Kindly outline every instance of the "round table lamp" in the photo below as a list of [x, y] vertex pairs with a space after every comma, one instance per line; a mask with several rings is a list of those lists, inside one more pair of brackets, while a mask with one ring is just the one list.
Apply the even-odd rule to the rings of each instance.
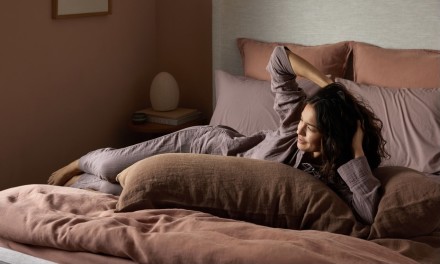
[[175, 109], [178, 107], [179, 99], [179, 88], [176, 80], [170, 73], [166, 72], [159, 72], [154, 78], [151, 84], [150, 91], [150, 98], [153, 110], [158, 111], [170, 111]]

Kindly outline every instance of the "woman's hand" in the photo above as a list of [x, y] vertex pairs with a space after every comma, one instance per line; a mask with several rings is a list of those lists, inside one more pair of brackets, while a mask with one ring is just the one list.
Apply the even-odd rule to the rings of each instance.
[[362, 145], [364, 134], [361, 121], [358, 120], [357, 123], [357, 129], [353, 137], [352, 144], [354, 158], [358, 158], [364, 156], [364, 153]]

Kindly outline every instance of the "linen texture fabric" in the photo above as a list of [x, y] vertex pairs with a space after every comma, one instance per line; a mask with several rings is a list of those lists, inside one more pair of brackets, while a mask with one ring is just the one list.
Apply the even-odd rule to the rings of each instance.
[[384, 138], [387, 142], [386, 149], [390, 153], [390, 158], [383, 161], [381, 166], [401, 166], [411, 168], [426, 173], [431, 174], [440, 175], [440, 92], [440, 88], [412, 89], [393, 89], [385, 87], [370, 85], [360, 84], [347, 80], [338, 78], [335, 80], [346, 86], [350, 92], [359, 97], [369, 105], [373, 111], [383, 123], [383, 129], [382, 133]]
[[304, 58], [324, 74], [334, 77], [344, 77], [347, 67], [348, 59], [351, 51], [351, 47], [348, 41], [344, 41], [336, 43], [320, 45], [309, 46], [293, 43], [271, 42], [267, 42], [246, 38], [238, 38], [237, 43], [241, 56], [245, 76], [261, 80], [270, 80], [270, 75], [266, 70], [266, 66], [269, 61], [273, 49], [277, 46], [285, 46], [298, 55]]
[[295, 229], [310, 229], [357, 236], [367, 236], [368, 228], [357, 221], [349, 206], [335, 193], [321, 181], [302, 171], [283, 164], [275, 162], [242, 158], [218, 156], [203, 154], [161, 154], [138, 162], [120, 173], [117, 178], [123, 188], [121, 195], [117, 204], [117, 209], [122, 212], [156, 208], [182, 208], [210, 213], [217, 216], [241, 220], [267, 226]]
[[384, 48], [369, 44], [360, 42], [352, 42], [353, 50], [353, 64], [354, 80], [358, 83], [381, 86], [391, 88], [440, 88], [440, 50], [412, 49], [394, 49]]

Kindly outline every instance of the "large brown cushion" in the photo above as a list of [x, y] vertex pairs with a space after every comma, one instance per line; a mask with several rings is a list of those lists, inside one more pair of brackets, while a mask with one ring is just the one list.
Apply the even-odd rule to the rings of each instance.
[[369, 229], [357, 222], [350, 208], [331, 190], [321, 182], [305, 172], [280, 163], [242, 158], [218, 156], [199, 154], [162, 154], [145, 159], [131, 166], [119, 174], [118, 179], [123, 189], [116, 208], [121, 212], [152, 208], [179, 208], [192, 209], [210, 213], [218, 216], [242, 220], [269, 226], [297, 229], [313, 229], [357, 236], [365, 236]]
[[383, 190], [383, 196], [379, 204], [377, 214], [371, 229], [369, 239], [382, 238], [411, 238], [430, 234], [437, 230], [440, 230], [440, 177], [432, 176], [427, 176], [417, 171], [403, 167], [382, 167], [375, 170], [375, 176], [381, 181]]

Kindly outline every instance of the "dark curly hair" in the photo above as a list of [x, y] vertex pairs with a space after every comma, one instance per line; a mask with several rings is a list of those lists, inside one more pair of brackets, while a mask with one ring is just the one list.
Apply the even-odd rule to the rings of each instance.
[[371, 169], [377, 168], [383, 159], [390, 157], [385, 149], [386, 142], [382, 136], [381, 131], [383, 126], [382, 122], [363, 101], [355, 97], [340, 83], [336, 82], [328, 85], [306, 100], [306, 103], [312, 105], [316, 113], [317, 122], [317, 126], [322, 135], [321, 144], [321, 152], [323, 163], [321, 169], [321, 177], [329, 183], [341, 183], [340, 177], [337, 177], [337, 168], [350, 160], [354, 157], [352, 146], [352, 140], [357, 128], [358, 121], [360, 121], [364, 132], [363, 145], [364, 153]]

